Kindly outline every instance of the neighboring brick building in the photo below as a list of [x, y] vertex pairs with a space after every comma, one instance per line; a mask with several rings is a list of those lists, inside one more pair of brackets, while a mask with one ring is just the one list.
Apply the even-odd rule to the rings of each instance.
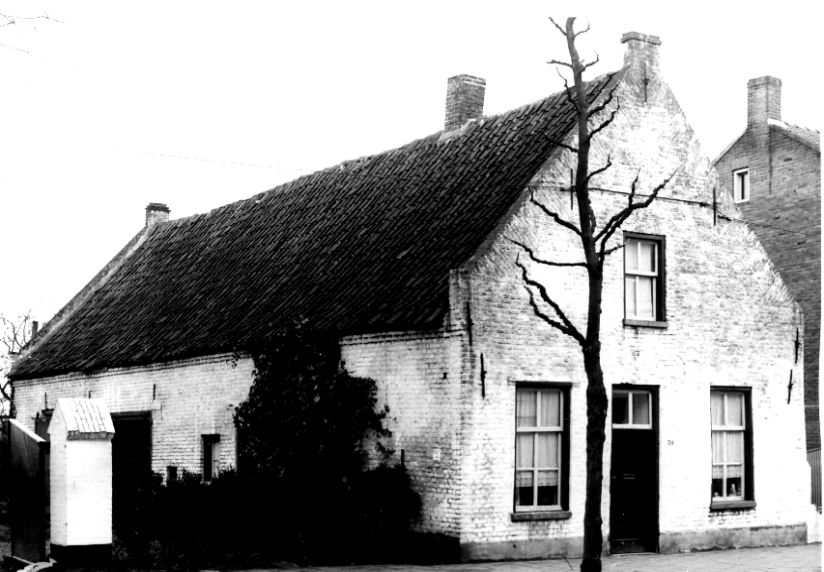
[[[18, 419], [29, 424], [59, 396], [89, 396], [103, 398], [113, 415], [138, 414], [150, 421], [151, 467], [160, 472], [170, 465], [195, 470], [233, 464], [235, 436], [231, 412], [248, 391], [253, 364], [242, 348], [302, 318], [339, 333], [347, 369], [379, 381], [379, 402], [388, 404], [396, 456], [403, 454], [423, 507], [416, 530], [447, 535], [460, 545], [465, 560], [581, 554], [585, 488], [585, 375], [579, 346], [534, 315], [516, 260], [520, 250], [509, 239], [530, 244], [541, 258], [578, 261], [581, 247], [573, 234], [544, 215], [530, 196], [571, 221], [576, 217], [567, 184], [575, 158], [556, 141], [574, 144], [574, 117], [564, 92], [496, 116], [477, 117], [483, 80], [463, 75], [450, 80], [446, 130], [393, 150], [342, 164], [201, 215], [149, 224], [41, 333], [12, 371]], [[591, 165], [600, 166], [610, 157], [613, 167], [593, 180], [593, 204], [600, 222], [626, 204], [631, 182], [639, 173], [642, 195], [676, 170], [676, 175], [652, 206], [633, 215], [611, 241], [627, 245], [605, 264], [602, 353], [611, 406], [606, 445], [603, 513], [610, 551], [671, 551], [805, 541], [809, 498], [802, 409], [803, 367], [795, 364], [793, 342], [803, 316], [751, 229], [736, 221], [713, 222], [711, 203], [717, 175], [659, 70], [657, 37], [626, 33], [625, 68], [588, 83], [596, 103], [614, 89], [622, 110], [592, 144]], [[530, 271], [579, 324], [585, 320], [586, 290], [578, 269], [534, 267]], [[731, 197], [724, 195], [719, 208], [737, 218], [742, 216]], [[790, 374], [798, 389], [787, 393]]]
[[819, 371], [821, 284], [821, 161], [819, 132], [785, 123], [781, 118], [781, 80], [770, 75], [748, 81], [748, 99], [747, 128], [721, 154], [714, 162], [722, 189], [735, 200], [744, 218], [751, 222], [751, 227], [802, 308], [805, 317], [804, 356], [806, 436], [808, 449], [820, 448], [819, 385]]

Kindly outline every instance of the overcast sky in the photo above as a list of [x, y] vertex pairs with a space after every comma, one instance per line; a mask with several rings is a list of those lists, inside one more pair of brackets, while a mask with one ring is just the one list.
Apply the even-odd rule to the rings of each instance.
[[586, 12], [561, 2], [426, 2], [76, 2], [0, 0], [0, 13], [29, 17], [45, 13], [57, 21], [20, 19], [0, 29], [0, 233], [3, 255], [0, 271], [0, 313], [12, 315], [31, 306], [43, 322], [59, 309], [141, 229], [148, 202], [167, 202], [173, 219], [203, 212], [268, 189], [310, 171], [398, 146], [441, 129], [447, 77], [464, 72], [487, 78], [486, 114], [499, 113], [556, 92], [563, 86], [547, 60], [566, 57], [564, 39], [550, 26], [549, 15], [561, 21], [574, 12], [592, 27], [579, 44], [583, 55], [601, 55], [592, 77], [622, 66], [621, 34], [633, 30], [661, 37], [661, 70], [712, 159], [746, 127], [746, 80], [768, 74], [783, 79], [783, 119], [816, 130], [821, 126], [820, 19], [813, 2], [786, 1], [760, 11], [751, 3], [746, 10], [720, 2], [588, 2]]

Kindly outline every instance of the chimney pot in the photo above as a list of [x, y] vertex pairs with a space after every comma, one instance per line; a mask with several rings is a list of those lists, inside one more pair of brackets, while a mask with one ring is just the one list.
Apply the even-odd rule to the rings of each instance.
[[165, 222], [169, 220], [170, 209], [166, 204], [160, 203], [149, 203], [146, 208], [145, 226], [148, 227], [155, 224]]
[[36, 319], [32, 321], [31, 332], [31, 339], [33, 339], [37, 336], [39, 328], [39, 323]]
[[782, 83], [779, 78], [771, 76], [765, 76], [751, 79], [747, 82], [748, 93], [748, 126], [766, 125], [768, 119], [781, 120], [781, 91]]
[[466, 74], [461, 74], [448, 79], [446, 102], [444, 131], [449, 132], [460, 128], [468, 121], [479, 118], [483, 115], [486, 80], [482, 78]]

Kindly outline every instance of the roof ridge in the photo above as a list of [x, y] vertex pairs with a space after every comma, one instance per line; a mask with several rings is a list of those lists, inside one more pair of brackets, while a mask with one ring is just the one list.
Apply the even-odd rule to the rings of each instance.
[[770, 118], [768, 118], [767, 122], [772, 125], [793, 127], [798, 129], [802, 129], [809, 132], [821, 134], [818, 129], [810, 128], [803, 126], [787, 122], [787, 121]]
[[[299, 176], [248, 197], [236, 200], [214, 208], [202, 213], [194, 213], [190, 215], [167, 221], [184, 223], [196, 217], [210, 215], [225, 208], [255, 199], [259, 200], [272, 192], [285, 192], [305, 179], [316, 176], [321, 173], [329, 173], [338, 170], [343, 171], [352, 166], [360, 166], [370, 160], [387, 155], [429, 140], [440, 142], [448, 141], [450, 139], [442, 139], [445, 129], [441, 130], [380, 152], [361, 156], [353, 159], [344, 160], [326, 167]], [[563, 89], [513, 108], [489, 115], [485, 115], [467, 122], [471, 123], [483, 120], [499, 118], [508, 115], [542, 104], [563, 93]], [[626, 66], [618, 70], [604, 73], [584, 82], [589, 85], [599, 82], [606, 78], [612, 79], [625, 71]], [[601, 91], [596, 98], [600, 96]], [[590, 104], [594, 104], [594, 100]]]

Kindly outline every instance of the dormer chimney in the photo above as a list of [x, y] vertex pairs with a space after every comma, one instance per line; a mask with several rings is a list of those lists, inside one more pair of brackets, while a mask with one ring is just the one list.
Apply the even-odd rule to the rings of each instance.
[[146, 215], [145, 222], [145, 226], [148, 227], [155, 224], [165, 222], [169, 220], [170, 209], [166, 204], [160, 203], [149, 203], [145, 209]]
[[748, 92], [748, 128], [760, 125], [766, 125], [768, 119], [781, 120], [781, 91], [782, 83], [780, 79], [772, 76], [765, 76], [758, 78], [750, 79], [747, 84]]
[[659, 74], [659, 48], [661, 41], [659, 37], [635, 32], [627, 32], [621, 37], [621, 42], [627, 45], [624, 57], [624, 65], [627, 69], [625, 79], [636, 86], [635, 90], [638, 95], [646, 101], [654, 88], [654, 84]]
[[483, 115], [486, 79], [466, 74], [461, 74], [448, 79], [445, 114], [445, 122], [444, 131], [449, 132], [460, 128], [468, 121], [479, 118]]

